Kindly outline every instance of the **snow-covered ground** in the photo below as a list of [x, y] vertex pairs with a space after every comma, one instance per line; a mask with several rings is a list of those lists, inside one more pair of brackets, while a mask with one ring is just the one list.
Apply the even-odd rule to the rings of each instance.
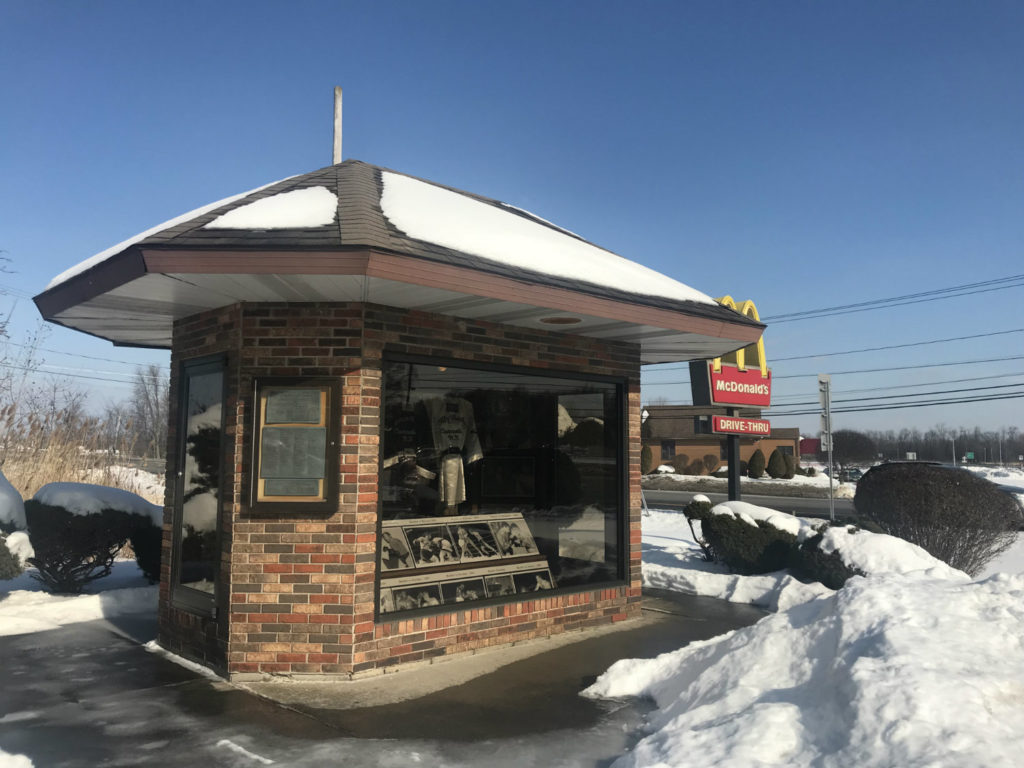
[[[786, 488], [811, 488], [822, 489], [826, 496], [830, 481], [827, 475], [819, 473], [812, 477], [797, 475], [790, 479], [772, 478], [766, 475], [758, 479], [741, 476], [741, 486], [746, 493], [756, 494], [760, 490]], [[678, 474], [670, 465], [660, 465], [657, 469], [658, 477], [688, 485], [698, 481], [706, 492], [714, 492], [714, 487], [720, 486], [723, 491], [727, 488], [727, 479], [704, 475], [690, 475]], [[856, 490], [855, 483], [832, 481], [834, 498], [853, 498]]]
[[[1016, 766], [1024, 745], [1024, 643], [1024, 557], [1019, 549], [999, 560], [1006, 573], [974, 581], [900, 540], [837, 528], [828, 539], [849, 562], [873, 573], [834, 592], [818, 584], [804, 585], [785, 572], [751, 577], [736, 576], [705, 560], [681, 512], [655, 510], [643, 518], [644, 584], [756, 604], [776, 612], [755, 625], [648, 660], [622, 660], [611, 668], [583, 695], [597, 698], [648, 697], [654, 704], [635, 746], [618, 757], [615, 766], [875, 766]], [[90, 585], [96, 594], [62, 598], [46, 594], [28, 575], [0, 584], [0, 631], [33, 632], [122, 612], [154, 612], [157, 588], [148, 586], [133, 562], [118, 562], [113, 575]], [[438, 745], [389, 742], [386, 754], [403, 764], [419, 761], [441, 766], [512, 765], [502, 755], [532, 756], [563, 767], [592, 765], [594, 761], [574, 739], [545, 734], [496, 745], [490, 742], [451, 749]], [[340, 754], [353, 764], [380, 765], [380, 742], [324, 744], [291, 755], [290, 765], [335, 764]], [[768, 519], [803, 536], [811, 527], [798, 518], [744, 503], [729, 503], [716, 511], [746, 519]], [[32, 761], [0, 752], [0, 768], [30, 768]]]

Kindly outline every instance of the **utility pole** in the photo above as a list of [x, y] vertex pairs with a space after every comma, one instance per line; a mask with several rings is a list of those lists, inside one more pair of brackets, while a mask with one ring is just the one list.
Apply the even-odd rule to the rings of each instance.
[[827, 374], [818, 374], [819, 399], [822, 408], [821, 419], [821, 449], [827, 452], [828, 460], [829, 494], [829, 500], [830, 522], [835, 520], [833, 487], [835, 470], [832, 455], [832, 432], [830, 399], [831, 377]]

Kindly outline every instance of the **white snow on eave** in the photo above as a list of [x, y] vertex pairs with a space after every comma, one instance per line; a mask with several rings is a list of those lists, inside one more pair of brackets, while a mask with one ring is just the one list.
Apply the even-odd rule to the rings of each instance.
[[716, 305], [711, 297], [655, 271], [560, 231], [458, 193], [410, 177], [383, 171], [382, 213], [391, 223], [408, 236], [525, 270], [612, 288], [636, 294]]
[[258, 230], [315, 228], [332, 224], [337, 214], [338, 197], [326, 187], [318, 186], [288, 191], [258, 200], [231, 210], [204, 225], [204, 229]]
[[178, 225], [274, 185], [295, 177], [293, 176], [258, 187], [239, 194], [222, 199], [193, 210], [157, 225], [100, 252], [81, 262], [56, 276], [49, 282], [44, 290], [49, 290], [61, 284], [116, 255], [133, 245], [145, 239], [162, 231]]

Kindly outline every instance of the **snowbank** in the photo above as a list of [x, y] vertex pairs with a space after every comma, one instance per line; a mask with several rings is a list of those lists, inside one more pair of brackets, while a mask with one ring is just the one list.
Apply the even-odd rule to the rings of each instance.
[[6, 752], [0, 748], [0, 768], [34, 768], [34, 764], [27, 756], [20, 754], [11, 754]]
[[88, 585], [98, 593], [73, 596], [54, 595], [44, 591], [41, 584], [30, 576], [33, 569], [12, 580], [0, 582], [0, 636], [30, 633], [55, 629], [63, 625], [119, 615], [137, 613], [156, 614], [158, 585], [150, 585], [134, 561], [115, 561], [112, 574]]
[[24, 530], [26, 526], [23, 501], [20, 494], [0, 471], [0, 524], [12, 525], [19, 530]]
[[756, 625], [652, 659], [618, 661], [583, 694], [595, 698], [646, 696], [659, 708], [650, 716], [648, 736], [613, 765], [621, 768], [652, 765], [741, 767], [758, 766], [857, 766], [861, 768], [900, 766], [1017, 766], [1024, 747], [1024, 730], [1020, 726], [1020, 706], [1024, 685], [1024, 576], [1001, 575], [981, 582], [952, 581], [919, 575], [855, 578], [836, 594], [763, 619]]
[[99, 513], [104, 509], [112, 509], [131, 514], [138, 514], [151, 519], [154, 525], [160, 527], [163, 523], [163, 508], [149, 502], [136, 494], [116, 488], [82, 483], [50, 483], [39, 489], [33, 498], [43, 504], [62, 507], [75, 514], [82, 515]]
[[34, 549], [31, 544], [28, 534], [24, 531], [16, 531], [6, 537], [6, 546], [10, 553], [18, 557], [23, 567], [29, 558], [34, 557]]

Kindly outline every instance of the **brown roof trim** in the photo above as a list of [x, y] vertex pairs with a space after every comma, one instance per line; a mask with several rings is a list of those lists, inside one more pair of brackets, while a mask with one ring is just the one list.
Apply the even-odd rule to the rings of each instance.
[[40, 314], [48, 320], [69, 308], [88, 301], [145, 275], [148, 271], [140, 248], [135, 245], [114, 256], [109, 258], [73, 277], [34, 297], [34, 301]]
[[[427, 287], [451, 290], [454, 285], [463, 293], [610, 319], [749, 343], [759, 339], [764, 326], [727, 309], [693, 303], [693, 314], [683, 301], [679, 310], [669, 310], [594, 296], [561, 288], [526, 282], [469, 268], [375, 250], [247, 252], [154, 250], [146, 249], [143, 253], [147, 271], [168, 274], [335, 274], [362, 275]], [[717, 310], [718, 318], [707, 317], [708, 310]]]

